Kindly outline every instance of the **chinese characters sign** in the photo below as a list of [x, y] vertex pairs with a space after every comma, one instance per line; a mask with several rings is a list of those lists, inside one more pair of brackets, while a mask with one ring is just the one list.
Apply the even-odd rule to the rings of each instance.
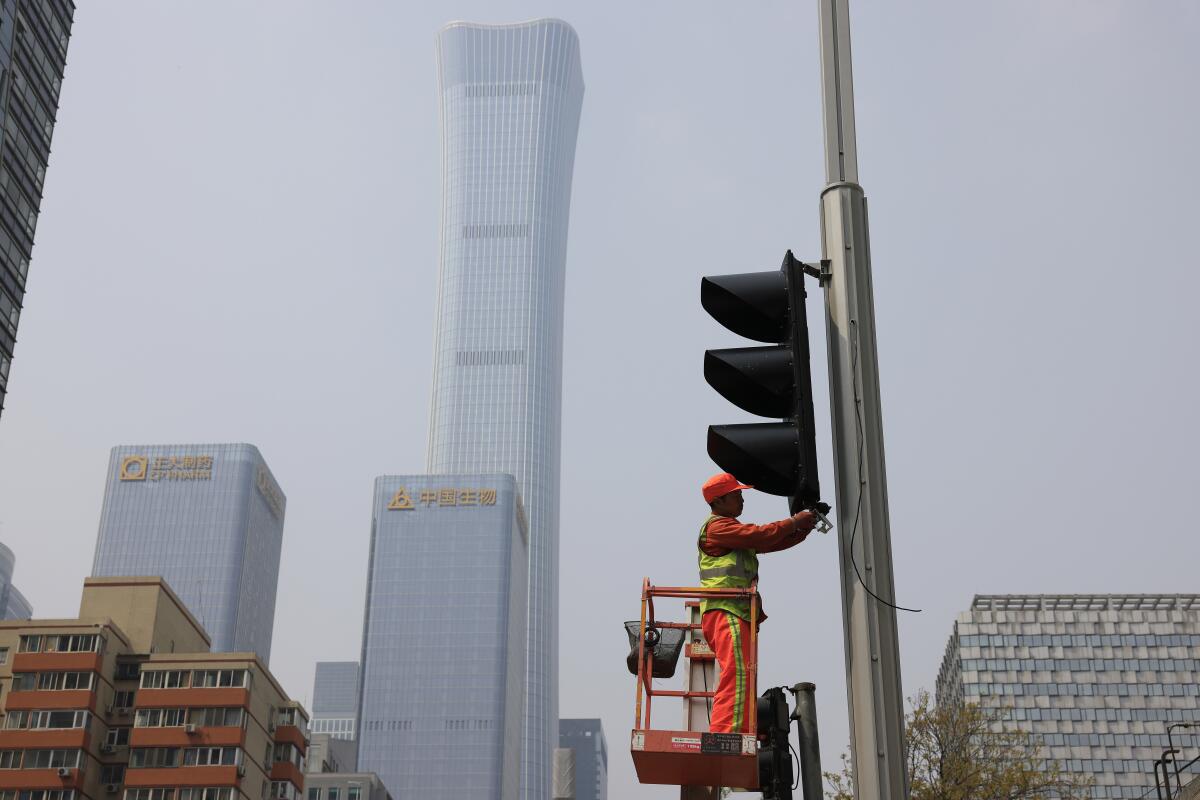
[[256, 478], [256, 486], [274, 515], [278, 519], [283, 519], [285, 503], [282, 493], [264, 467], [258, 466]]
[[119, 472], [119, 481], [156, 481], [165, 480], [178, 481], [211, 480], [214, 458], [210, 456], [200, 455], [162, 456], [151, 457], [134, 455], [124, 457], [121, 462]]
[[497, 493], [495, 489], [458, 488], [424, 489], [411, 494], [406, 487], [400, 487], [393, 496], [387, 507], [390, 510], [410, 510], [419, 507], [496, 506]]

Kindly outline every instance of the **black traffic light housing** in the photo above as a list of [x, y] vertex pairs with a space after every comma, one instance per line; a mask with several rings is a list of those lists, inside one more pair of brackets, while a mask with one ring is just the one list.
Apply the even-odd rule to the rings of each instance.
[[761, 745], [758, 753], [759, 783], [763, 800], [792, 800], [794, 777], [788, 739], [790, 727], [790, 715], [783, 688], [772, 688], [763, 693], [757, 700], [758, 738]]
[[707, 447], [710, 457], [723, 469], [763, 492], [789, 497], [792, 513], [815, 506], [820, 500], [816, 455], [804, 267], [788, 250], [779, 271], [704, 277], [701, 284], [701, 302], [706, 311], [726, 328], [754, 341], [769, 343], [762, 347], [745, 347], [705, 351], [704, 378], [722, 395], [743, 410], [760, 416], [779, 418], [780, 422], [709, 426]]

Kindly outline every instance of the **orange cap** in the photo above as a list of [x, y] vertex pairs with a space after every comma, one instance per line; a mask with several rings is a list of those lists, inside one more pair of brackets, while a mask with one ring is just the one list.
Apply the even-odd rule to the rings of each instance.
[[721, 473], [711, 477], [703, 484], [702, 491], [705, 501], [709, 503], [726, 494], [743, 489], [752, 489], [752, 486], [741, 483], [730, 473]]

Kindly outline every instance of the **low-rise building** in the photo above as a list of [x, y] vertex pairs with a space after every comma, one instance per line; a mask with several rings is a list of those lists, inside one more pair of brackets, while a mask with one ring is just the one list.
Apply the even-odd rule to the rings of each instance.
[[307, 713], [288, 697], [254, 653], [210, 653], [208, 634], [160, 577], [87, 578], [78, 619], [0, 621], [0, 697], [0, 800], [302, 800], [308, 729]]

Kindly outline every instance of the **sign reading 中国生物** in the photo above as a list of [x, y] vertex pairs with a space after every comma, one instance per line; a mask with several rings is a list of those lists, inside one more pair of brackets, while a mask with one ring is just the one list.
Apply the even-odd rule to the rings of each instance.
[[481, 488], [459, 488], [421, 489], [415, 500], [406, 487], [400, 487], [394, 494], [387, 507], [390, 510], [411, 510], [420, 507], [496, 506], [497, 493], [495, 489]]
[[213, 456], [203, 455], [179, 455], [151, 457], [140, 455], [123, 456], [119, 470], [119, 481], [182, 481], [211, 480], [214, 461]]

